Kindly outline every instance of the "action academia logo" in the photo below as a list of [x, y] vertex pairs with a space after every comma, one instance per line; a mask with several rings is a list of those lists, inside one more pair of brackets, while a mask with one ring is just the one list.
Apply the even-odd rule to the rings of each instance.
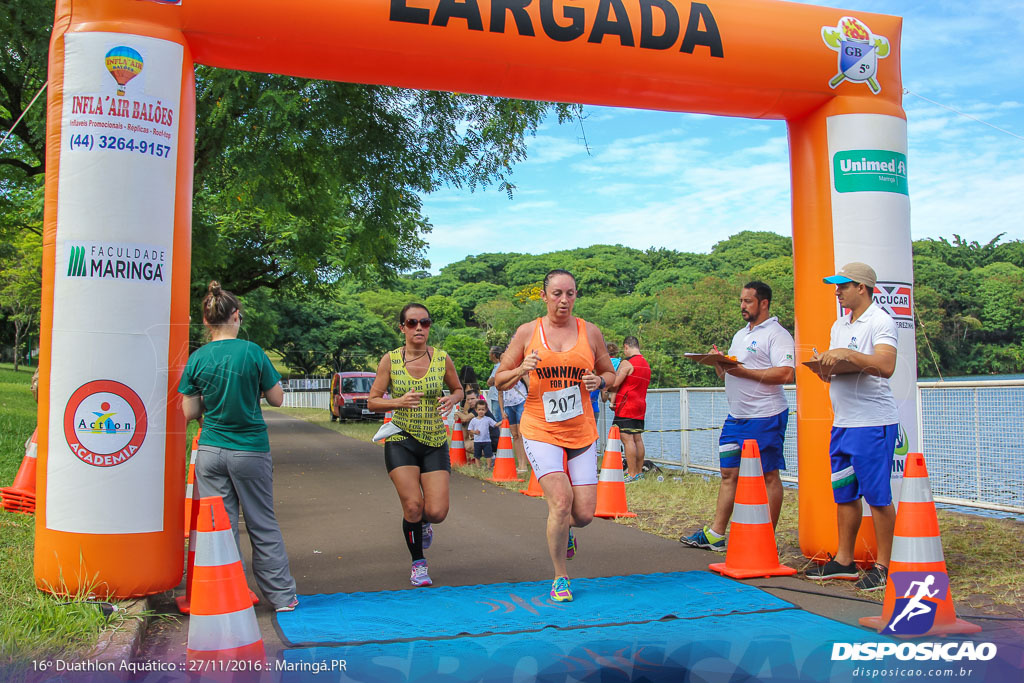
[[841, 18], [837, 26], [826, 26], [821, 29], [822, 37], [827, 46], [838, 53], [838, 72], [829, 82], [829, 86], [834, 89], [845, 80], [857, 83], [866, 82], [872, 93], [877, 94], [881, 92], [881, 86], [875, 78], [877, 71], [877, 60], [888, 56], [890, 52], [889, 42], [885, 37], [874, 35], [864, 23], [854, 17], [846, 16]]
[[137, 393], [124, 384], [111, 380], [94, 380], [79, 387], [71, 396], [66, 406], [64, 416], [64, 431], [67, 442], [75, 456], [87, 464], [100, 467], [108, 467], [121, 464], [132, 458], [140, 448], [146, 437], [148, 422], [145, 406]]

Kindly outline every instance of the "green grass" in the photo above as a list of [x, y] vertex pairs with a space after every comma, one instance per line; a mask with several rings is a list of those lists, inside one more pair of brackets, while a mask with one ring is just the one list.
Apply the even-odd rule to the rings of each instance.
[[[16, 680], [29, 672], [33, 660], [65, 656], [91, 650], [103, 629], [116, 629], [124, 622], [119, 614], [108, 623], [96, 606], [82, 603], [87, 596], [57, 599], [36, 589], [33, 568], [35, 517], [0, 511], [0, 643], [0, 666], [4, 680]], [[10, 485], [24, 457], [24, 443], [32, 433], [36, 422], [36, 405], [28, 388], [34, 368], [24, 368], [15, 373], [9, 364], [0, 364], [0, 486]], [[70, 601], [70, 605], [58, 604]]]

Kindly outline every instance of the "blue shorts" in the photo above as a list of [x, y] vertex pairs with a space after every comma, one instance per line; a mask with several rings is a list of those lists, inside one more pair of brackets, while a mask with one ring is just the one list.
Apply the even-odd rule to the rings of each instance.
[[729, 414], [724, 424], [719, 441], [719, 449], [720, 465], [722, 469], [740, 467], [743, 441], [747, 439], [756, 439], [760, 453], [763, 473], [787, 469], [783, 453], [785, 435], [788, 423], [789, 408], [775, 415], [763, 418], [735, 418]]
[[891, 485], [891, 473], [898, 430], [898, 423], [883, 426], [832, 428], [830, 444], [831, 476], [834, 500], [838, 504], [854, 502], [862, 496], [869, 506], [882, 507], [892, 504]]
[[510, 425], [518, 425], [521, 420], [525, 406], [525, 402], [512, 406], [505, 406], [505, 413]]

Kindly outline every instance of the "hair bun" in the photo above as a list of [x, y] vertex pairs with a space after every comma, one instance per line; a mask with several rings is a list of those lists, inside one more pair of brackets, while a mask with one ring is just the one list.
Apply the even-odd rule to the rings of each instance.
[[208, 288], [209, 293], [215, 296], [219, 296], [222, 290], [219, 282], [215, 280], [210, 281]]

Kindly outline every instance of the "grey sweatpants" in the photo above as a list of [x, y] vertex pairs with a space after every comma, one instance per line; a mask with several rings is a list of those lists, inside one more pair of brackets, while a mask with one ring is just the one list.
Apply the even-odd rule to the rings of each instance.
[[221, 496], [230, 521], [236, 544], [239, 540], [238, 519], [240, 504], [244, 513], [246, 525], [252, 548], [252, 570], [258, 587], [273, 608], [285, 606], [296, 593], [296, 584], [291, 574], [281, 531], [274, 513], [273, 502], [272, 462], [270, 452], [239, 451], [200, 444], [197, 452], [196, 481], [200, 497]]

